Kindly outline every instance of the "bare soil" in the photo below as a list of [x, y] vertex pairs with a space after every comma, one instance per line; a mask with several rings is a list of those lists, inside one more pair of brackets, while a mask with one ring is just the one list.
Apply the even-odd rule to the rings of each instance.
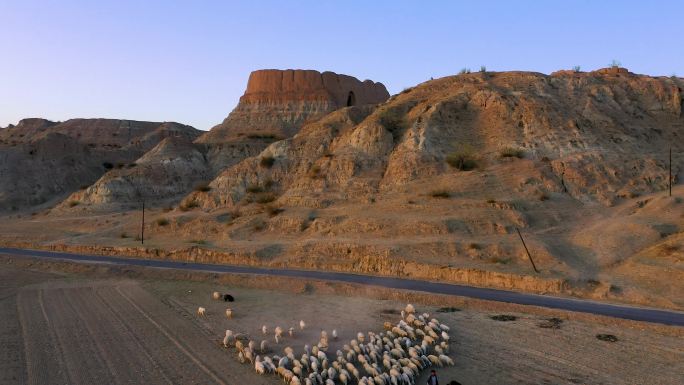
[[[278, 384], [278, 377], [256, 375], [250, 365], [239, 365], [233, 349], [224, 349], [220, 343], [226, 328], [245, 334], [258, 342], [267, 338], [272, 355], [291, 345], [300, 355], [304, 344], [314, 344], [321, 330], [337, 329], [341, 338], [330, 345], [333, 352], [358, 332], [381, 331], [383, 321], [397, 321], [404, 302], [371, 298], [341, 290], [338, 294], [318, 290], [320, 283], [274, 280], [270, 288], [245, 287], [239, 283], [223, 284], [176, 279], [164, 280], [155, 275], [130, 279], [117, 274], [95, 274], [91, 269], [78, 273], [50, 272], [42, 265], [38, 271], [21, 264], [3, 263], [0, 269], [0, 384], [88, 384], [99, 383], [122, 384], [144, 383], [213, 384]], [[446, 383], [454, 378], [464, 384], [547, 384], [570, 383], [593, 384], [679, 384], [684, 370], [684, 339], [679, 328], [661, 330], [637, 323], [612, 323], [578, 319], [570, 313], [553, 312], [563, 320], [556, 329], [539, 327], [550, 316], [526, 308], [462, 306], [414, 303], [420, 312], [427, 311], [451, 327], [452, 342], [450, 355], [457, 365], [438, 369], [440, 380]], [[278, 346], [273, 342], [272, 331], [275, 326], [296, 327], [294, 337], [287, 336]], [[211, 291], [233, 294], [236, 300], [232, 303], [211, 300]], [[516, 316], [514, 321], [498, 322], [490, 317], [503, 314]], [[604, 342], [595, 337], [599, 334], [613, 334], [618, 342]], [[207, 317], [201, 319], [194, 315], [198, 306], [207, 307]], [[302, 332], [296, 326], [301, 318], [307, 322], [307, 328]], [[234, 319], [225, 317], [226, 306], [234, 310]], [[269, 335], [262, 336], [261, 325], [268, 326]], [[416, 383], [425, 383], [426, 372]]]

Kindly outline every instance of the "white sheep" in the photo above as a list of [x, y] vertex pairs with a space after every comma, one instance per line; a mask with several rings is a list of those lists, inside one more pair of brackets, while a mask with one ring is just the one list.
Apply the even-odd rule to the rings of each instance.
[[206, 308], [202, 307], [198, 307], [197, 311], [197, 315], [200, 317], [205, 317], [206, 315]]
[[409, 304], [407, 304], [405, 308], [405, 312], [409, 314], [411, 314], [415, 313], [415, 309], [413, 305]]
[[333, 340], [337, 340], [338, 338], [338, 334], [336, 329], [333, 329], [331, 335], [332, 333], [332, 336]]
[[306, 328], [306, 322], [305, 324], [304, 320], [300, 320], [299, 323], [300, 330], [304, 330], [305, 326]]
[[294, 337], [294, 327], [290, 327], [288, 331], [290, 337]]
[[263, 353], [265, 353], [268, 347], [267, 341], [266, 340], [262, 340], [260, 344], [260, 351]]
[[277, 326], [274, 330], [275, 341], [277, 345], [279, 342], [279, 341], [282, 337], [283, 330], [282, 329], [280, 326]]
[[214, 293], [213, 291], [212, 298], [215, 300], [219, 300], [221, 298], [221, 294], [220, 293], [215, 291]]
[[267, 333], [267, 326], [265, 325], [263, 325], [261, 329], [263, 334], [266, 335]]
[[228, 347], [230, 342], [233, 338], [234, 336], [232, 331], [230, 330], [226, 330], [224, 339], [223, 340], [223, 345], [224, 347]]
[[228, 319], [232, 319], [233, 317], [233, 312], [231, 308], [227, 308], [225, 312], [226, 315]]

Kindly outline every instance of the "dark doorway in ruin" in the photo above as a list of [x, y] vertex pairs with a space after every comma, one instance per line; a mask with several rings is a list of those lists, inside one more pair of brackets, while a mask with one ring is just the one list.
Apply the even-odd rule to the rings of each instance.
[[348, 95], [346, 106], [348, 107], [350, 106], [354, 106], [356, 103], [356, 99], [354, 94], [353, 91], [350, 91]]

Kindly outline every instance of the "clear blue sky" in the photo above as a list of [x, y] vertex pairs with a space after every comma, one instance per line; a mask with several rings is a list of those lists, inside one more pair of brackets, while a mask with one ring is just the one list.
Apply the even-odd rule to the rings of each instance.
[[208, 1], [63, 1], [0, 0], [0, 127], [27, 117], [43, 117], [57, 121], [78, 117], [100, 117], [183, 122], [205, 130], [220, 122], [234, 107], [245, 86], [250, 71], [263, 68], [300, 68], [332, 71], [383, 82], [392, 94], [428, 79], [457, 73], [462, 67], [478, 68], [483, 64], [490, 70], [528, 70], [546, 73], [578, 65], [587, 70], [605, 67], [614, 58], [634, 72], [657, 75], [684, 75], [683, 27], [684, 1], [440, 1]]

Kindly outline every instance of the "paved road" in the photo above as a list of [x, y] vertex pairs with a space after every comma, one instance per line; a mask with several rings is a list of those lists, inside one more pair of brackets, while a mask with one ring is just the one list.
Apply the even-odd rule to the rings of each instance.
[[326, 280], [379, 286], [389, 288], [461, 296], [479, 299], [526, 305], [531, 305], [580, 312], [626, 319], [671, 325], [684, 326], [684, 313], [680, 312], [602, 303], [586, 300], [531, 294], [502, 290], [443, 283], [387, 277], [380, 277], [348, 273], [286, 269], [278, 269], [168, 261], [77, 254], [25, 249], [0, 248], [0, 253], [20, 256], [66, 260], [85, 263], [102, 263], [202, 271], [217, 273], [229, 273], [269, 275]]

